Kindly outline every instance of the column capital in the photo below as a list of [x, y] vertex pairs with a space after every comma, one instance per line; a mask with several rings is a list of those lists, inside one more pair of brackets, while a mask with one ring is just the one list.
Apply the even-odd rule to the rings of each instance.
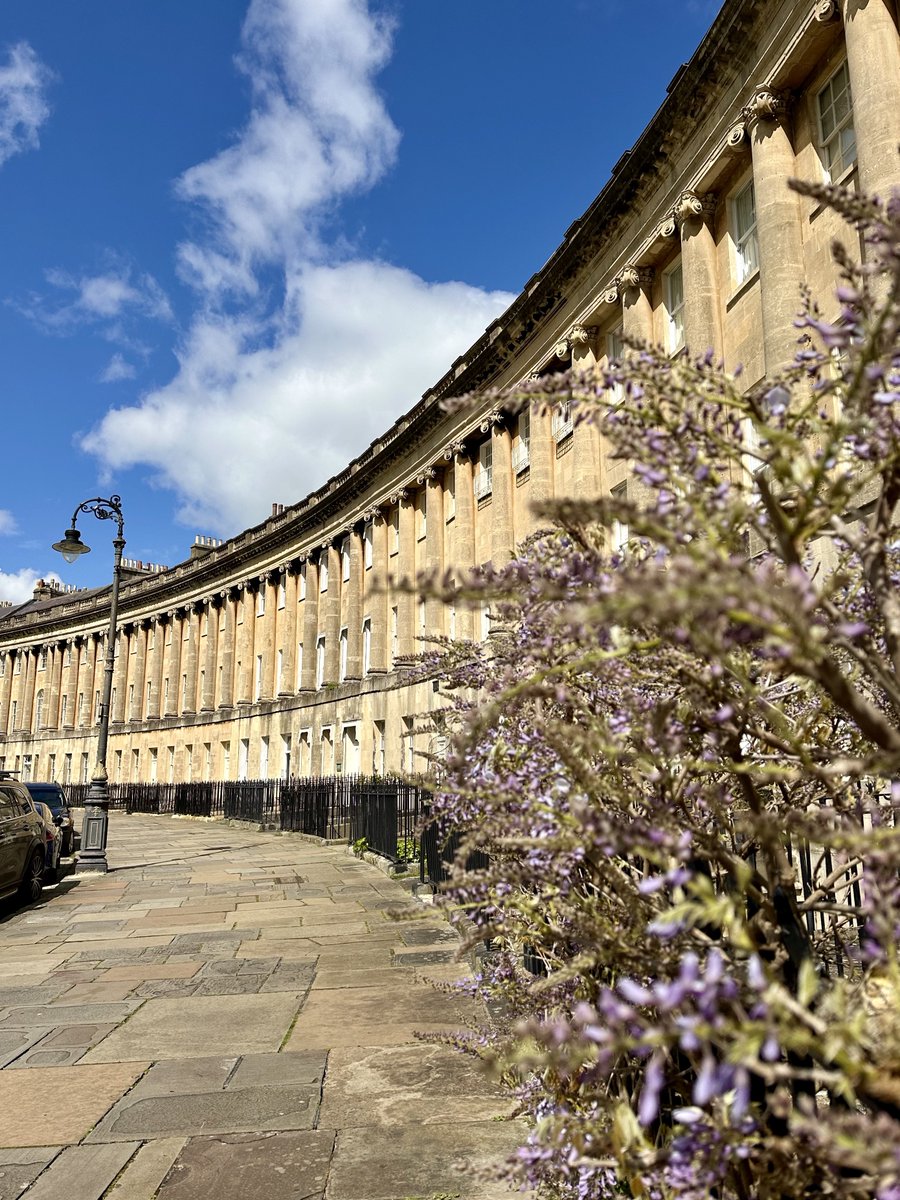
[[747, 134], [747, 124], [742, 112], [741, 118], [731, 127], [726, 137], [726, 152], [736, 153], [741, 150], [746, 142]]
[[638, 266], [630, 264], [624, 267], [617, 278], [617, 282], [621, 290], [634, 290], [648, 287], [653, 281], [655, 272], [653, 266]]
[[426, 468], [417, 475], [416, 480], [417, 484], [421, 487], [427, 484], [428, 481], [434, 481], [437, 477], [437, 470], [433, 467]]
[[619, 303], [620, 299], [618, 282], [614, 280], [601, 294], [601, 299], [602, 303], [611, 305]]
[[478, 427], [482, 433], [487, 433], [491, 431], [494, 426], [502, 425], [504, 418], [504, 414], [500, 409], [494, 408], [484, 415]]
[[778, 124], [784, 124], [788, 116], [789, 98], [786, 92], [777, 91], [767, 86], [762, 86], [757, 89], [748, 104], [741, 109], [741, 116], [748, 131], [752, 131], [755, 125], [762, 121]]
[[814, 20], [819, 23], [824, 24], [834, 21], [840, 17], [840, 7], [836, 0], [816, 0], [813, 10]]
[[709, 222], [716, 212], [718, 198], [715, 193], [706, 193], [701, 195], [691, 190], [686, 190], [680, 196], [673, 207], [672, 218], [682, 232], [686, 223], [692, 220], [697, 220]]
[[409, 497], [409, 491], [405, 486], [392, 493], [389, 497], [389, 502], [391, 506], [395, 505], [407, 500]]
[[457, 457], [461, 455], [465, 455], [467, 451], [465, 443], [461, 441], [449, 443], [442, 451], [442, 458], [447, 462], [451, 462]]

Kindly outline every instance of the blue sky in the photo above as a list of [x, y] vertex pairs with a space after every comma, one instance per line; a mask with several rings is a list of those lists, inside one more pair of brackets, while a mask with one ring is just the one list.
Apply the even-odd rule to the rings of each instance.
[[229, 536], [320, 485], [413, 404], [482, 331], [550, 255], [660, 104], [671, 76], [696, 48], [718, 7], [714, 0], [555, 0], [392, 0], [4, 0], [0, 14], [0, 213], [4, 267], [0, 284], [0, 389], [5, 450], [0, 509], [0, 600], [27, 599], [37, 576], [52, 573], [79, 587], [106, 583], [111, 571], [110, 527], [82, 517], [85, 540], [98, 551], [69, 566], [49, 550], [80, 500], [117, 491], [124, 499], [128, 556], [171, 565], [186, 558], [195, 533]]

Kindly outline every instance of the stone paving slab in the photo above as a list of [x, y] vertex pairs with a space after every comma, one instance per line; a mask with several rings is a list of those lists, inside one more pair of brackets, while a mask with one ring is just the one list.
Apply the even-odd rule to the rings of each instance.
[[420, 1126], [416, 1124], [390, 1129], [355, 1128], [338, 1132], [325, 1195], [326, 1200], [429, 1200], [442, 1194], [465, 1200], [511, 1200], [511, 1193], [505, 1185], [493, 1185], [478, 1176], [501, 1163], [517, 1144], [517, 1133], [507, 1125], [492, 1122]]
[[66, 1145], [79, 1142], [112, 1105], [126, 1092], [151, 1064], [145, 1061], [91, 1066], [37, 1068], [27, 1071], [0, 1071], [0, 1139], [5, 1147], [29, 1146], [39, 1142]]
[[16, 1069], [76, 1065], [90, 1047], [103, 1039], [115, 1026], [113, 1025], [88, 1025], [64, 1026], [45, 1035], [8, 1064], [10, 1069]]
[[58, 1200], [62, 1197], [75, 1197], [79, 1200], [100, 1200], [110, 1185], [138, 1149], [138, 1142], [96, 1147], [72, 1146], [64, 1150], [28, 1191], [28, 1200]]
[[30, 1183], [46, 1168], [61, 1151], [61, 1147], [28, 1147], [17, 1149], [0, 1149], [0, 1200], [16, 1200]]
[[198, 1137], [190, 1140], [165, 1178], [158, 1194], [161, 1200], [268, 1200], [292, 1197], [302, 1200], [323, 1200], [333, 1150], [334, 1134], [330, 1131], [238, 1134], [215, 1137]]
[[147, 1000], [128, 1022], [115, 1030], [84, 1058], [87, 1063], [127, 1062], [131, 1060], [203, 1057], [227, 1052], [237, 1046], [250, 1053], [277, 1050], [290, 1027], [298, 1008], [298, 1001], [291, 995], [270, 994], [242, 996], [193, 997], [189, 1005], [176, 998]]
[[159, 1187], [188, 1140], [182, 1136], [155, 1140], [144, 1144], [107, 1194], [109, 1200], [146, 1200], [157, 1195]]

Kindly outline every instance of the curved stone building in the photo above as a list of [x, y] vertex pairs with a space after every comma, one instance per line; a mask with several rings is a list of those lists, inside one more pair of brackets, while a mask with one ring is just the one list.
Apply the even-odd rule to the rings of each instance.
[[[484, 638], [489, 615], [418, 600], [384, 583], [425, 569], [459, 569], [508, 559], [532, 527], [529, 501], [553, 495], [629, 489], [627, 467], [607, 460], [596, 429], [573, 425], [566, 412], [505, 420], [486, 406], [449, 415], [440, 403], [449, 396], [515, 382], [531, 374], [615, 358], [629, 334], [657, 341], [672, 355], [709, 348], [751, 386], [794, 354], [800, 281], [807, 281], [828, 308], [834, 284], [829, 242], [853, 237], [830, 212], [786, 188], [789, 177], [842, 182], [884, 195], [897, 180], [900, 133], [900, 44], [894, 0], [727, 0], [702, 44], [669, 85], [664, 102], [633, 148], [624, 152], [605, 188], [506, 312], [393, 427], [318, 491], [222, 544], [199, 538], [189, 560], [169, 570], [134, 568], [122, 589], [108, 759], [111, 781], [213, 779], [412, 768], [414, 716], [436, 700], [431, 683], [406, 684], [394, 664], [415, 652], [421, 633]], [[93, 766], [109, 589], [57, 594], [44, 585], [30, 603], [0, 610], [0, 767], [67, 781], [86, 781]]]

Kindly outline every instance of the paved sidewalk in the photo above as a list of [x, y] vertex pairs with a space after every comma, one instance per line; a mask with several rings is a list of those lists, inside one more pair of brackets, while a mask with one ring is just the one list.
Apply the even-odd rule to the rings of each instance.
[[482, 1016], [473, 1005], [430, 987], [425, 978], [457, 979], [466, 969], [452, 962], [456, 939], [446, 924], [376, 869], [333, 847], [199, 821], [111, 814], [110, 872], [107, 876], [69, 876], [28, 909], [0, 903], [0, 1200], [152, 1200], [281, 1200], [476, 1200], [511, 1198], [505, 1186], [478, 1179], [478, 1170], [499, 1163], [516, 1144], [520, 1130], [497, 1117], [510, 1108], [473, 1065], [453, 1051], [415, 1041], [413, 1031], [461, 1028]]

